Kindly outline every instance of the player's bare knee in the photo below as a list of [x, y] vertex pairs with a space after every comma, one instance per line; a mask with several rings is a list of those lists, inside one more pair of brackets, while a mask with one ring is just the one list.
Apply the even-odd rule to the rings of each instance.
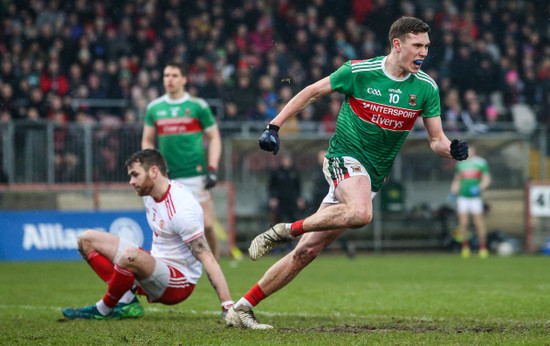
[[125, 247], [121, 252], [116, 261], [117, 265], [123, 268], [129, 268], [134, 265], [140, 250], [138, 248], [134, 247]]
[[303, 247], [297, 248], [293, 256], [294, 261], [302, 267], [306, 266], [308, 264], [312, 261], [319, 255], [320, 251], [320, 250], [315, 247], [305, 246]]
[[346, 220], [347, 228], [360, 228], [365, 226], [369, 224], [372, 220], [372, 213], [364, 209], [352, 209], [346, 216]]
[[78, 245], [78, 250], [83, 257], [87, 256], [88, 254], [94, 250], [93, 245], [94, 236], [97, 231], [89, 229], [85, 231], [79, 236], [77, 243]]

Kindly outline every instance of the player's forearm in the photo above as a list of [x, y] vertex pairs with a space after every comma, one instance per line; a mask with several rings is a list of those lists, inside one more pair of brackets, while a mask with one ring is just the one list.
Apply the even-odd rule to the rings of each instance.
[[440, 156], [451, 159], [452, 157], [451, 153], [450, 152], [450, 145], [451, 143], [447, 137], [443, 136], [443, 137], [434, 138], [430, 140], [430, 146], [433, 151]]
[[155, 144], [156, 129], [153, 127], [148, 125], [144, 125], [142, 136], [141, 147], [142, 150], [147, 149], [153, 149]]
[[218, 169], [219, 163], [221, 157], [222, 147], [222, 143], [221, 138], [222, 137], [218, 136], [213, 138], [212, 139], [209, 144], [208, 151], [208, 166], [214, 168], [214, 169]]
[[210, 282], [217, 294], [220, 302], [223, 302], [231, 300], [231, 297], [229, 289], [223, 273], [218, 263], [213, 256], [211, 258], [207, 259], [203, 262], [204, 267]]
[[460, 180], [455, 178], [452, 183], [451, 185], [450, 192], [454, 194], [457, 194], [459, 190], [460, 182]]
[[490, 175], [486, 174], [483, 174], [482, 179], [479, 186], [482, 191], [486, 190], [489, 186], [491, 182], [491, 178]]
[[201, 262], [207, 274], [209, 281], [216, 291], [221, 302], [225, 302], [231, 299], [228, 286], [220, 266], [210, 249], [204, 235], [200, 236], [187, 243], [187, 245], [195, 258]]
[[276, 125], [280, 127], [290, 118], [294, 116], [300, 112], [314, 101], [306, 95], [300, 92], [285, 105], [281, 111], [270, 123]]
[[280, 127], [285, 123], [287, 119], [298, 114], [304, 109], [321, 97], [326, 95], [332, 92], [332, 88], [330, 84], [330, 77], [325, 77], [325, 78], [313, 84], [306, 87], [297, 94], [285, 105], [281, 111], [270, 123]]
[[452, 158], [450, 150], [450, 145], [451, 143], [443, 131], [442, 126], [440, 115], [435, 117], [424, 117], [423, 121], [427, 134], [430, 146], [433, 151], [440, 156], [447, 158]]
[[141, 144], [141, 148], [142, 150], [147, 149], [153, 149], [154, 147], [153, 141], [148, 140], [144, 139], [143, 139]]
[[204, 133], [208, 140], [208, 145], [207, 162], [208, 166], [212, 168], [217, 170], [218, 168], [222, 150], [222, 141], [220, 132], [218, 126], [214, 125], [206, 129]]

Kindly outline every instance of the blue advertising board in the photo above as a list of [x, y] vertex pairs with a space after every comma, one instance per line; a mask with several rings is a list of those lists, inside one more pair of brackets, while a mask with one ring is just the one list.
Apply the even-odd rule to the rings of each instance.
[[147, 223], [145, 211], [25, 211], [23, 212], [0, 212], [0, 261], [68, 260], [77, 260], [82, 259], [77, 249], [77, 240], [80, 234], [89, 228], [112, 233], [129, 240], [146, 249], [150, 249], [152, 240], [152, 233]]

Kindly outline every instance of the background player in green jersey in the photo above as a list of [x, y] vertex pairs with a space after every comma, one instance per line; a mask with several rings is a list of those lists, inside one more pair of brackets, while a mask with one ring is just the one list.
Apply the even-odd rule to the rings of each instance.
[[483, 218], [484, 206], [483, 208], [482, 192], [490, 186], [491, 180], [488, 164], [486, 160], [476, 155], [475, 147], [471, 146], [468, 160], [457, 163], [455, 175], [451, 187], [450, 200], [453, 200], [458, 195], [456, 199], [457, 205], [457, 211], [459, 222], [459, 234], [462, 240], [462, 249], [461, 254], [464, 259], [470, 257], [470, 245], [467, 235], [467, 231], [471, 215], [477, 234], [479, 245], [479, 255], [482, 259], [488, 257], [488, 251], [486, 246], [487, 236], [485, 223]]
[[336, 240], [347, 228], [361, 228], [372, 221], [372, 199], [389, 173], [393, 161], [403, 142], [418, 116], [422, 115], [430, 146], [434, 152], [443, 157], [464, 160], [468, 155], [467, 143], [457, 140], [450, 141], [443, 132], [440, 116], [440, 103], [437, 85], [420, 67], [428, 52], [430, 26], [417, 18], [403, 17], [393, 23], [389, 33], [391, 50], [388, 56], [361, 61], [349, 61], [332, 74], [306, 87], [290, 100], [264, 131], [259, 141], [260, 147], [275, 154], [279, 151], [278, 129], [291, 117], [297, 114], [317, 99], [335, 91], [345, 95], [324, 165], [325, 176], [330, 185], [328, 193], [317, 212], [303, 220], [288, 224], [281, 223], [256, 237], [249, 248], [250, 258], [257, 260], [276, 246], [304, 234], [294, 250], [273, 265], [253, 288], [227, 312], [226, 325], [257, 329], [268, 329], [272, 326], [258, 323], [251, 311], [261, 300], [285, 286], [326, 247]]
[[[212, 195], [209, 190], [217, 184], [217, 171], [222, 149], [221, 136], [213, 115], [207, 103], [202, 99], [194, 97], [185, 91], [185, 86], [187, 82], [185, 65], [171, 61], [166, 66], [163, 73], [163, 83], [166, 94], [152, 101], [147, 107], [142, 137], [142, 149], [155, 148], [155, 138], [158, 136], [158, 149], [166, 159], [170, 177], [178, 181], [189, 188], [195, 196], [203, 209], [205, 234], [209, 245], [216, 258], [219, 258], [218, 241], [213, 228], [213, 204]], [[205, 156], [203, 136], [208, 139], [208, 152]]]

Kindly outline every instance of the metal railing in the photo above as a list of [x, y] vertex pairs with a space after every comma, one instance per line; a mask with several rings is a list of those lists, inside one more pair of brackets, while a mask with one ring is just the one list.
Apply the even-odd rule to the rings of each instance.
[[[128, 179], [124, 161], [132, 153], [140, 148], [142, 124], [123, 124], [116, 126], [71, 124], [63, 125], [46, 122], [15, 122], [0, 124], [1, 163], [10, 185], [35, 184], [37, 194], [32, 193], [33, 185], [29, 186], [26, 193], [6, 195], [11, 189], [3, 189], [5, 203], [9, 201], [11, 209], [22, 210], [39, 204], [39, 199], [49, 198], [43, 186], [59, 189], [62, 185], [127, 183]], [[400, 182], [406, 195], [402, 212], [397, 214], [384, 211], [379, 198], [375, 199], [376, 217], [366, 230], [349, 231], [349, 238], [359, 248], [371, 248], [377, 250], [388, 248], [442, 247], [448, 236], [445, 222], [433, 216], [444, 203], [454, 171], [454, 161], [438, 157], [430, 149], [424, 132], [415, 130], [409, 135], [396, 159], [388, 181]], [[278, 165], [281, 155], [275, 155], [258, 150], [258, 136], [265, 127], [265, 122], [235, 122], [219, 121], [223, 142], [223, 156], [220, 168], [220, 179], [232, 182], [235, 187], [235, 212], [238, 243], [246, 244], [251, 236], [269, 225], [267, 203], [267, 184], [270, 170]], [[481, 134], [453, 133], [447, 135], [466, 139], [477, 147], [478, 151], [489, 163], [493, 180], [491, 189], [520, 191], [531, 177], [530, 152], [544, 153], [536, 157], [537, 169], [544, 175], [546, 171], [548, 136], [546, 129], [540, 128], [529, 136], [518, 133], [510, 127], [503, 126], [500, 131]], [[331, 135], [321, 123], [298, 123], [298, 127], [281, 130], [281, 153], [291, 154], [302, 177], [303, 195], [309, 199], [313, 186], [309, 178], [313, 169], [317, 169], [316, 162], [317, 151], [326, 148]], [[513, 203], [515, 209], [522, 208], [521, 196], [516, 193], [513, 200], [500, 202]]]

